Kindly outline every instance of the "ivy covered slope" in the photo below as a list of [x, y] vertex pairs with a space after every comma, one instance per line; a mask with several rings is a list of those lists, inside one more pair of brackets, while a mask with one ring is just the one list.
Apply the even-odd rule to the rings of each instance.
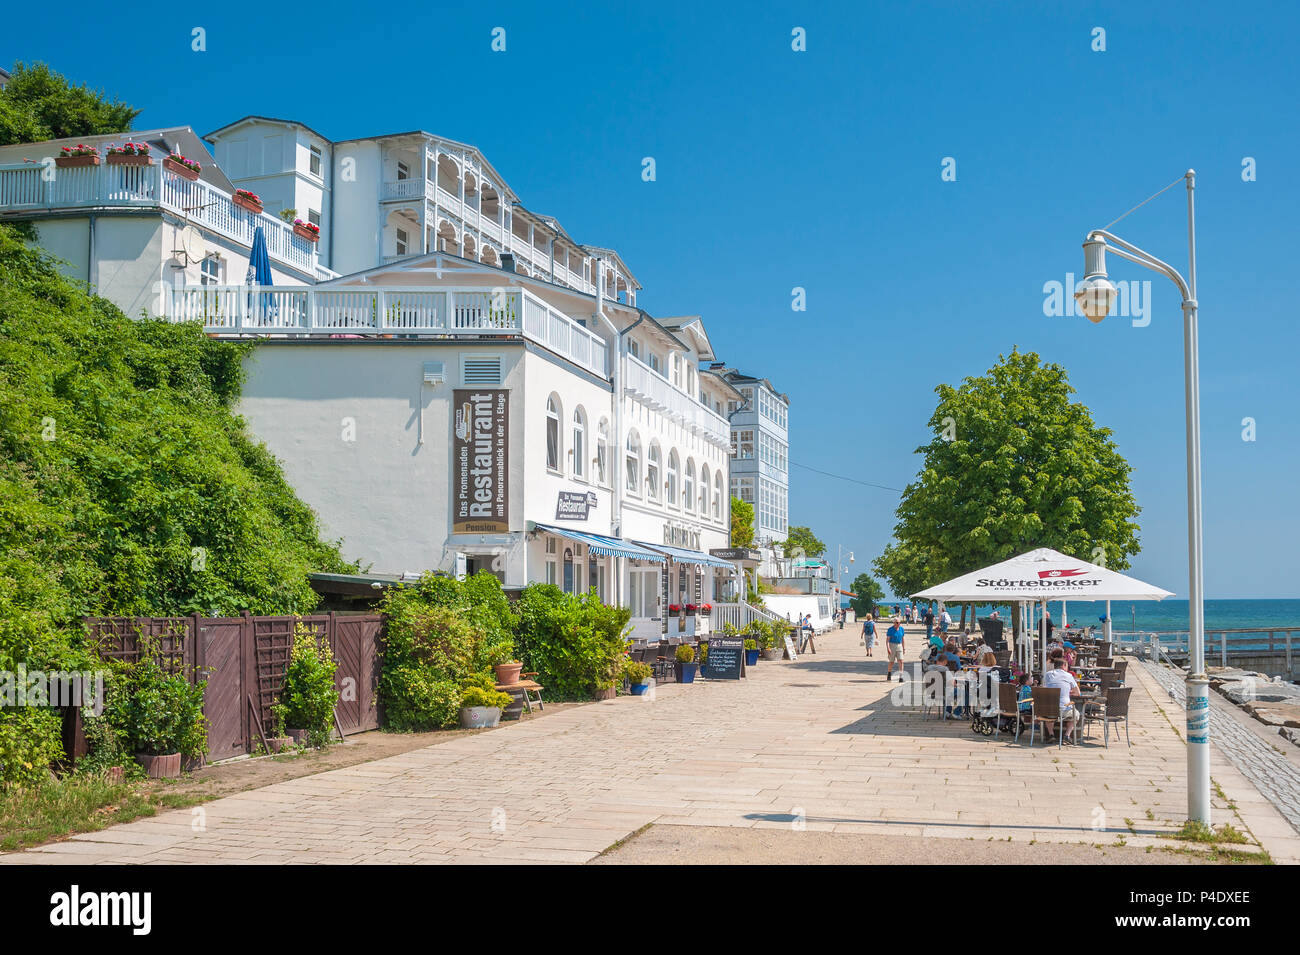
[[305, 577], [308, 572], [350, 570], [335, 547], [321, 542], [314, 514], [294, 495], [269, 452], [249, 438], [230, 408], [238, 393], [243, 346], [209, 340], [197, 327], [134, 319], [60, 275], [49, 257], [26, 246], [14, 229], [0, 225], [0, 655], [23, 658], [21, 644], [48, 638], [48, 630], [68, 628], [84, 615], [149, 615], [307, 612], [318, 602]]

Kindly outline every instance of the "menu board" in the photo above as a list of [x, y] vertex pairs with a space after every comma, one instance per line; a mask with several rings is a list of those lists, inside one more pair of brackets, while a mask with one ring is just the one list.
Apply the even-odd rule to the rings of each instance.
[[708, 641], [708, 654], [707, 659], [701, 674], [710, 679], [740, 679], [744, 674], [744, 638], [740, 636], [712, 636]]

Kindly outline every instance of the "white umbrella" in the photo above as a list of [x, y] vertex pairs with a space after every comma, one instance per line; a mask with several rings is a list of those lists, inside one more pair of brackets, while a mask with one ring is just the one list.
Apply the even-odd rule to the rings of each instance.
[[[970, 601], [984, 603], [1016, 601], [1081, 600], [1161, 600], [1174, 594], [1163, 589], [1128, 576], [1048, 548], [1040, 548], [970, 573], [966, 574], [912, 595], [916, 598], [949, 601]], [[1046, 649], [1044, 645], [1044, 670]]]

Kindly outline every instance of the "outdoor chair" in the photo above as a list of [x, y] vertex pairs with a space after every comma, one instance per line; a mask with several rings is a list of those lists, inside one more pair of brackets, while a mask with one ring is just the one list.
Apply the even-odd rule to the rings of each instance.
[[1012, 650], [996, 650], [994, 653], [998, 667], [1009, 667], [1012, 657]]
[[[948, 668], [937, 665], [932, 665], [924, 668], [921, 684], [921, 716], [926, 718], [930, 709], [934, 709], [937, 717], [943, 720], [948, 696], [950, 677]], [[931, 670], [939, 674], [937, 685], [938, 689], [937, 697], [929, 696], [926, 689], [930, 682], [927, 678]]]
[[[1131, 747], [1131, 740], [1129, 736], [1128, 709], [1130, 696], [1132, 692], [1132, 687], [1111, 687], [1106, 693], [1106, 702], [1104, 714], [1104, 728], [1105, 744], [1108, 749], [1108, 734], [1110, 724], [1123, 722], [1125, 729], [1126, 744]], [[1117, 740], [1118, 738], [1118, 724], [1117, 726]]]
[[1017, 743], [1025, 719], [1019, 708], [1018, 697], [1018, 687], [1013, 684], [999, 684], [998, 689], [999, 698], [997, 720], [997, 728], [995, 732], [995, 738], [999, 738], [1003, 718], [1013, 719], [1015, 723], [1015, 739]]
[[1062, 712], [1059, 687], [1035, 687], [1032, 691], [1032, 715], [1030, 747], [1033, 743], [1036, 729], [1039, 724], [1056, 724], [1058, 748], [1063, 744], [1064, 716]]
[[1098, 656], [1095, 665], [1101, 669], [1109, 669], [1113, 667], [1113, 658], [1108, 654]]
[[1117, 682], [1121, 684], [1125, 682], [1128, 663], [1127, 659], [1113, 662], [1113, 669], [1116, 675]]

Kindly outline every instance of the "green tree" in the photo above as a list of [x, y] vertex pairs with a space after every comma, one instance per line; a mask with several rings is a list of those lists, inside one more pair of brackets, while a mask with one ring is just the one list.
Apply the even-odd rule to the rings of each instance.
[[730, 542], [732, 547], [752, 547], [754, 543], [754, 509], [752, 504], [732, 495], [730, 512], [731, 528], [731, 537]]
[[74, 86], [65, 77], [39, 62], [30, 67], [20, 62], [15, 64], [10, 80], [0, 92], [0, 145], [128, 131], [140, 111], [121, 101], [109, 100], [103, 91], [94, 91], [85, 86]]
[[787, 557], [796, 556], [801, 553], [804, 557], [813, 558], [822, 556], [826, 550], [825, 544], [806, 526], [789, 526], [787, 540], [781, 545], [783, 552]]
[[1128, 557], [1139, 550], [1136, 502], [1129, 484], [1131, 468], [1119, 452], [1109, 429], [1097, 427], [1087, 406], [1070, 398], [1075, 393], [1062, 366], [1014, 349], [983, 376], [968, 378], [957, 388], [942, 384], [935, 388], [940, 400], [928, 423], [934, 437], [916, 452], [925, 456], [921, 471], [905, 490], [896, 513], [895, 540], [872, 565], [897, 594], [904, 595], [1040, 546], [1118, 569], [1128, 568]]
[[856, 596], [850, 599], [850, 604], [859, 619], [869, 613], [873, 613], [879, 601], [883, 600], [885, 596], [884, 591], [878, 582], [869, 574], [861, 573], [854, 579], [851, 589]]

